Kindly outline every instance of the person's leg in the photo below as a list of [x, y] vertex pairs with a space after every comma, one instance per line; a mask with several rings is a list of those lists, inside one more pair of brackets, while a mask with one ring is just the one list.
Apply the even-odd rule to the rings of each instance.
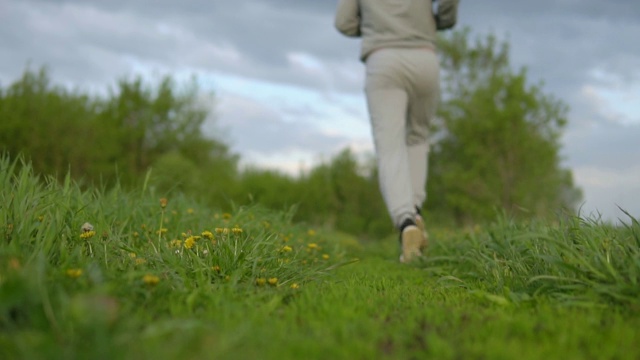
[[421, 209], [423, 204], [426, 199], [426, 185], [428, 173], [428, 163], [429, 143], [426, 141], [411, 145], [408, 145], [408, 150], [410, 174], [411, 184], [413, 196], [412, 202], [417, 209]]
[[407, 148], [406, 116], [409, 97], [407, 91], [403, 88], [400, 64], [397, 51], [389, 49], [376, 51], [367, 59], [366, 68], [366, 95], [378, 165], [380, 187], [382, 195], [393, 222], [396, 227], [400, 228], [406, 219], [413, 219], [415, 215], [414, 198], [410, 173], [409, 156]]
[[417, 144], [408, 146], [409, 152], [409, 160], [413, 193], [413, 202], [415, 205], [416, 211], [415, 222], [422, 233], [424, 240], [420, 245], [421, 251], [427, 246], [428, 239], [428, 235], [425, 224], [420, 211], [421, 211], [422, 205], [426, 198], [426, 187], [428, 163], [428, 157], [429, 143], [425, 141]]
[[429, 136], [429, 127], [435, 114], [440, 95], [439, 84], [439, 67], [437, 55], [431, 50], [416, 49], [408, 54], [412, 57], [406, 61], [411, 64], [410, 69], [412, 73], [410, 77], [413, 80], [409, 97], [407, 124], [407, 143], [409, 158], [410, 177], [412, 186], [413, 202], [416, 208], [420, 209], [426, 199], [426, 187], [428, 171]]
[[420, 211], [426, 198], [426, 189], [428, 170], [429, 136], [429, 127], [435, 114], [440, 95], [439, 88], [439, 66], [436, 54], [429, 50], [416, 50], [407, 52], [409, 58], [406, 62], [410, 64], [409, 68], [411, 73], [409, 77], [412, 81], [410, 86], [407, 122], [407, 143], [409, 158], [410, 175], [412, 184], [413, 202], [417, 210], [415, 221], [422, 234], [423, 241], [418, 245], [421, 253], [428, 244], [428, 234]]

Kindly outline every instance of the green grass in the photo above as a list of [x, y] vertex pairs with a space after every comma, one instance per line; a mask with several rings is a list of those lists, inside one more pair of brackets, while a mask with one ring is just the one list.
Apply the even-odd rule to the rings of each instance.
[[[137, 192], [82, 190], [74, 183], [39, 182], [27, 166], [18, 166], [0, 158], [0, 359], [142, 359], [252, 359], [382, 359], [436, 358], [441, 359], [581, 358], [640, 359], [640, 307], [640, 226], [631, 216], [627, 227], [614, 227], [590, 220], [568, 217], [553, 224], [524, 224], [503, 220], [486, 227], [467, 230], [433, 229], [427, 260], [407, 266], [399, 264], [396, 236], [360, 244], [351, 236], [291, 223], [291, 214], [243, 206], [226, 215], [201, 206], [194, 200], [172, 195], [163, 209], [159, 196], [145, 185]], [[92, 224], [96, 234], [80, 230], [85, 222]]]

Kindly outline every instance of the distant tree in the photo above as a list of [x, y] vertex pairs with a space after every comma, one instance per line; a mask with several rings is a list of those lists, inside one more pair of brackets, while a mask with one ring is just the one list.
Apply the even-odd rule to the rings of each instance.
[[184, 189], [202, 194], [216, 194], [225, 189], [236, 175], [237, 156], [230, 153], [228, 146], [220, 140], [207, 137], [202, 133], [202, 125], [209, 115], [207, 108], [200, 100], [198, 89], [194, 81], [183, 90], [178, 88], [170, 77], [165, 77], [155, 86], [145, 82], [139, 77], [132, 80], [122, 79], [107, 97], [102, 97], [65, 89], [51, 84], [47, 70], [43, 68], [37, 72], [27, 69], [19, 80], [5, 88], [0, 88], [0, 151], [15, 157], [22, 154], [29, 159], [38, 173], [65, 176], [69, 170], [73, 177], [83, 179], [90, 183], [113, 184], [116, 180], [126, 185], [134, 184], [142, 178], [151, 167], [158, 169], [153, 179], [161, 190]]
[[[179, 158], [192, 163], [193, 166], [203, 169], [216, 165], [218, 174], [235, 172], [236, 157], [229, 152], [228, 146], [220, 141], [205, 137], [202, 132], [202, 125], [207, 118], [209, 112], [198, 100], [198, 89], [194, 81], [185, 91], [178, 91], [175, 82], [169, 77], [164, 77], [157, 87], [148, 85], [139, 77], [132, 80], [119, 80], [116, 90], [111, 92], [100, 114], [100, 122], [113, 133], [107, 139], [117, 146], [111, 148], [111, 156], [124, 174], [120, 174], [120, 178], [130, 176], [135, 178], [146, 172], [149, 167], [155, 164], [165, 155], [172, 154], [174, 162]], [[195, 173], [190, 176], [199, 177]]]
[[85, 94], [70, 91], [50, 83], [47, 70], [43, 68], [37, 72], [27, 69], [20, 79], [5, 88], [0, 88], [0, 151], [14, 157], [22, 154], [31, 160], [34, 170], [40, 173], [63, 176], [70, 170], [72, 174], [78, 176], [89, 171], [91, 164], [90, 158], [95, 139], [89, 130], [92, 122], [95, 118], [97, 102]]
[[528, 84], [526, 68], [515, 72], [510, 67], [507, 43], [499, 43], [493, 35], [471, 43], [468, 30], [455, 32], [441, 40], [440, 48], [443, 77], [443, 100], [438, 113], [439, 123], [435, 124], [435, 142], [431, 154], [428, 208], [452, 216], [460, 224], [492, 219], [500, 208], [513, 216], [526, 217], [551, 216], [561, 209], [574, 209], [581, 196], [580, 190], [574, 186], [571, 171], [561, 167], [561, 133], [566, 123], [567, 106], [552, 96], [544, 93], [541, 86]]

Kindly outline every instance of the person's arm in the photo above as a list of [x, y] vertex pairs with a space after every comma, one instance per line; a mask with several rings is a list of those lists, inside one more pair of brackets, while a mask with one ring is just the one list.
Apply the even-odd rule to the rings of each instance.
[[336, 13], [335, 20], [335, 25], [336, 29], [346, 36], [355, 37], [361, 36], [360, 25], [360, 11], [358, 3], [358, 0], [340, 0]]

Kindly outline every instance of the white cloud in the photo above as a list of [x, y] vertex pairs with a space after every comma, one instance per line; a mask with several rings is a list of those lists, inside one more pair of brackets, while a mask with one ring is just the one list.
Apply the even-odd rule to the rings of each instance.
[[325, 71], [324, 64], [320, 60], [313, 56], [307, 53], [301, 52], [291, 52], [287, 54], [287, 58], [289, 62], [293, 67], [294, 71], [299, 69], [307, 73], [314, 75], [324, 75]]
[[295, 154], [298, 159], [303, 153], [307, 159], [317, 154], [333, 153], [351, 143], [354, 138], [339, 131], [327, 131], [322, 128], [322, 114], [318, 114], [319, 121], [294, 120], [299, 110], [284, 107], [277, 103], [268, 102], [248, 96], [225, 92], [218, 96], [219, 100], [217, 125], [230, 130], [226, 140], [232, 145], [232, 149], [238, 152], [254, 158], [259, 154], [263, 157], [282, 157]]
[[640, 218], [640, 164], [629, 164], [629, 167], [624, 169], [604, 169], [600, 167], [589, 166], [577, 167], [573, 170], [577, 184], [581, 186], [585, 192], [585, 204], [584, 209], [585, 215], [593, 215], [602, 214], [604, 218], [610, 220], [621, 219], [626, 221], [626, 216], [618, 209], [621, 208], [629, 213], [636, 218]]
[[[625, 124], [640, 124], [640, 102], [638, 102], [638, 97], [640, 93], [640, 82], [629, 82], [628, 78], [623, 78], [619, 75], [600, 69], [593, 69], [590, 73], [590, 78], [593, 79], [594, 84], [585, 86], [584, 95], [594, 101], [594, 105], [598, 110], [602, 117], [610, 121]], [[640, 78], [640, 71], [633, 71], [630, 76]]]

